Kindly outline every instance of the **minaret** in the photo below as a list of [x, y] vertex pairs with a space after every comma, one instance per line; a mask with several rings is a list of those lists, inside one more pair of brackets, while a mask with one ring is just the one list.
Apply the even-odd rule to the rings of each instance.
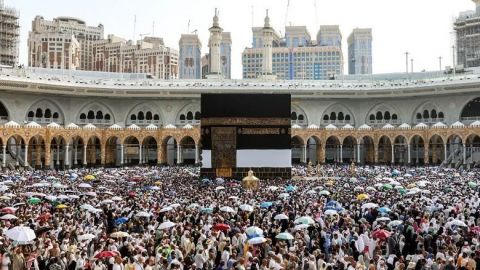
[[480, 0], [472, 0], [476, 5], [476, 13], [479, 14], [480, 14]]
[[263, 53], [262, 70], [262, 74], [261, 78], [268, 80], [273, 80], [277, 78], [273, 73], [272, 55], [273, 53], [273, 42], [274, 30], [270, 24], [270, 19], [268, 15], [268, 9], [266, 12], [266, 16], [264, 20], [264, 26], [262, 30], [263, 44]]
[[223, 77], [221, 71], [221, 67], [220, 63], [221, 59], [221, 55], [220, 47], [222, 39], [222, 35], [223, 29], [219, 25], [219, 21], [217, 9], [215, 9], [215, 15], [213, 18], [213, 27], [209, 28], [210, 34], [209, 44], [210, 54], [210, 72], [207, 76], [207, 79], [222, 79]]

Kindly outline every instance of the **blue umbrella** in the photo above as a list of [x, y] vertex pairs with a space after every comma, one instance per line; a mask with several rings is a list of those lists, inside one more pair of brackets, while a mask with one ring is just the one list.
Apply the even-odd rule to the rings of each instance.
[[205, 207], [201, 209], [201, 212], [208, 213], [213, 213], [213, 208]]
[[120, 217], [121, 218], [118, 218], [115, 220], [115, 224], [118, 225], [125, 224], [128, 220], [128, 218], [126, 217]]
[[386, 207], [382, 207], [377, 210], [380, 212], [384, 212], [382, 213], [386, 212], [390, 212], [392, 210], [390, 208]]
[[261, 208], [267, 208], [272, 206], [274, 204], [271, 202], [262, 202], [260, 205]]
[[291, 185], [290, 185], [286, 187], [286, 191], [288, 192], [292, 192], [296, 190], [296, 187]]

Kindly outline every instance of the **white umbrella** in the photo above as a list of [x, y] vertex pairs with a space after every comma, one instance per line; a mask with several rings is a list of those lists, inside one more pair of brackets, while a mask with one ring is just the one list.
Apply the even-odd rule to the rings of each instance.
[[28, 244], [36, 238], [35, 232], [31, 229], [27, 227], [19, 226], [17, 226], [5, 232], [5, 234], [9, 239], [17, 242], [21, 245]]
[[275, 191], [279, 189], [279, 187], [275, 186], [270, 186], [269, 185], [268, 190], [273, 191]]
[[296, 224], [306, 224], [311, 225], [315, 224], [315, 222], [311, 217], [307, 216], [303, 216], [303, 217], [298, 218], [293, 222]]
[[298, 224], [300, 225], [296, 225], [294, 228], [295, 231], [302, 230], [307, 228], [311, 225], [305, 224]]
[[85, 234], [77, 236], [77, 240], [80, 241], [90, 240], [96, 238], [96, 236], [92, 234]]
[[229, 213], [235, 213], [235, 210], [232, 208], [228, 206], [224, 206], [220, 208], [220, 212], [221, 211]]
[[174, 208], [174, 209], [179, 207], [182, 206], [178, 203], [174, 203], [174, 204], [169, 205], [169, 207]]
[[115, 196], [110, 199], [113, 201], [122, 201], [123, 199], [122, 198], [118, 196]]
[[89, 184], [85, 183], [82, 183], [77, 186], [80, 188], [91, 188], [93, 187]]
[[287, 198], [291, 196], [287, 193], [281, 193], [278, 197], [282, 199], [286, 199]]
[[80, 197], [76, 195], [69, 195], [67, 196], [71, 199], [80, 199]]
[[171, 207], [165, 207], [161, 209], [160, 212], [162, 213], [171, 211], [174, 209]]
[[158, 229], [162, 230], [167, 229], [168, 229], [175, 226], [176, 224], [172, 222], [168, 221], [166, 222], [164, 222], [159, 225]]
[[222, 186], [219, 186], [214, 189], [217, 191], [223, 190], [226, 188]]
[[247, 204], [243, 204], [238, 207], [243, 211], [250, 212], [254, 211], [254, 210], [253, 206]]
[[195, 208], [199, 208], [201, 206], [197, 203], [194, 203], [190, 204], [187, 208], [191, 209]]
[[87, 210], [94, 209], [95, 207], [89, 204], [84, 204], [80, 206], [80, 209]]
[[88, 192], [86, 193], [85, 194], [85, 195], [93, 197], [97, 197], [97, 194], [94, 192]]
[[401, 220], [395, 220], [393, 221], [392, 221], [387, 224], [390, 228], [398, 226], [403, 223]]
[[287, 215], [283, 214], [277, 214], [274, 218], [274, 220], [287, 220], [289, 219]]
[[384, 222], [392, 220], [391, 219], [387, 217], [379, 217], [381, 218], [377, 218], [376, 221], [379, 222]]
[[282, 233], [279, 233], [276, 237], [277, 239], [284, 240], [293, 240], [294, 238], [290, 233], [286, 232]]
[[18, 219], [15, 215], [9, 214], [8, 214], [1, 216], [0, 219], [3, 220], [7, 220]]
[[109, 199], [105, 199], [107, 200], [104, 200], [100, 203], [103, 204], [110, 204], [114, 203], [114, 201]]
[[323, 213], [326, 215], [335, 215], [339, 213], [335, 210], [331, 209], [327, 210]]
[[256, 245], [265, 243], [267, 240], [263, 237], [257, 237], [253, 238], [247, 241], [251, 245]]
[[151, 215], [151, 214], [144, 211], [140, 211], [142, 212], [138, 212], [135, 216], [136, 217], [150, 217]]
[[60, 195], [56, 198], [59, 200], [67, 200], [70, 198], [66, 195], [62, 195], [64, 194]]
[[467, 226], [463, 221], [456, 219], [452, 220], [450, 223], [449, 221], [451, 227], [453, 225], [463, 227], [467, 227]]
[[376, 208], [379, 207], [378, 204], [372, 203], [365, 203], [367, 204], [363, 204], [361, 208], [364, 209]]

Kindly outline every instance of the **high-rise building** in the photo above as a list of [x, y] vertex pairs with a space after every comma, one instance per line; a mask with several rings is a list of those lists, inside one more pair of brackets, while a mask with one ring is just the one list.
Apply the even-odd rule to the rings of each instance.
[[[338, 26], [321, 26], [317, 36], [320, 40], [314, 41], [305, 26], [287, 26], [285, 30], [285, 37], [281, 38], [274, 30], [272, 45], [272, 72], [278, 79], [285, 80], [327, 80], [343, 74], [343, 57], [341, 45], [341, 41], [342, 37]], [[248, 79], [258, 78], [262, 75], [263, 55], [263, 42], [262, 32], [265, 27], [252, 27], [253, 37], [252, 48], [246, 48], [243, 52], [242, 56], [243, 72], [243, 78]]]
[[164, 46], [163, 38], [155, 37], [147, 37], [135, 43], [109, 34], [108, 39], [95, 41], [93, 45], [94, 71], [134, 73], [147, 73], [158, 79], [174, 79], [178, 78], [178, 51]]
[[6, 7], [3, 0], [0, 0], [0, 65], [12, 66], [18, 64], [18, 55], [19, 33], [19, 12], [12, 8]]
[[30, 33], [28, 43], [29, 48], [28, 63], [29, 67], [35, 67], [57, 69], [64, 69], [75, 70], [79, 68], [80, 50], [80, 45], [74, 35], [68, 33], [46, 32], [41, 33]]
[[210, 65], [209, 67], [210, 62], [209, 55], [208, 53], [203, 56], [202, 56], [201, 60], [202, 72], [202, 79], [206, 79], [207, 78], [207, 74], [209, 74], [210, 70]]
[[352, 32], [348, 38], [348, 64], [349, 74], [372, 74], [372, 29], [368, 28], [367, 29], [355, 28]]
[[231, 48], [232, 44], [231, 33], [229, 32], [223, 32], [222, 35], [222, 39], [220, 45], [221, 67], [222, 74], [225, 79], [231, 79]]
[[179, 43], [179, 75], [180, 79], [202, 79], [201, 52], [202, 45], [198, 35], [194, 34], [182, 34]]
[[[32, 23], [32, 28], [28, 38], [34, 40], [39, 34], [52, 33], [73, 35], [80, 45], [80, 62], [78, 70], [93, 70], [93, 43], [104, 38], [104, 28], [102, 24], [96, 26], [87, 26], [85, 21], [76, 18], [66, 17], [59, 17], [55, 18], [51, 21], [46, 20], [40, 16], [36, 16]], [[29, 55], [32, 54], [33, 47], [29, 47]], [[29, 46], [31, 43], [29, 40]]]
[[457, 58], [456, 65], [463, 65], [464, 68], [476, 67], [480, 67], [480, 30], [479, 26], [480, 20], [480, 0], [472, 0], [476, 5], [476, 11], [466, 11], [461, 13], [454, 23], [454, 29], [456, 33], [456, 50]]

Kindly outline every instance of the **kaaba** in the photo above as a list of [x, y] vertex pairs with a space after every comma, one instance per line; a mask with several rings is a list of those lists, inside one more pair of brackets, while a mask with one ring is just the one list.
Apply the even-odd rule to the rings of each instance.
[[261, 179], [270, 179], [278, 177], [285, 178], [291, 178], [291, 96], [287, 94], [201, 94], [201, 173], [202, 177], [214, 178], [219, 177], [241, 179], [247, 175], [250, 169], [254, 171], [256, 176]]

